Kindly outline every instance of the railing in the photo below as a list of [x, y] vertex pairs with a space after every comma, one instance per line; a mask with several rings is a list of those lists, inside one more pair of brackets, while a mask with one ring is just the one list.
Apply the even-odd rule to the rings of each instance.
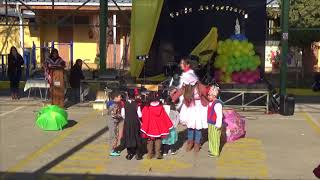
[[7, 69], [8, 55], [6, 54], [0, 54], [1, 62], [1, 80], [5, 80], [6, 79]]

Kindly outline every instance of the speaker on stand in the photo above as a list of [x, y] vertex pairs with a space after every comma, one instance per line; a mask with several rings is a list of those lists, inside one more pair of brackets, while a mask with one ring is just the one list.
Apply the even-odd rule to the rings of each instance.
[[145, 69], [146, 65], [145, 67], [146, 62], [149, 58], [149, 55], [145, 54], [147, 55], [140, 55], [136, 56], [136, 59], [139, 61], [144, 62], [143, 73], [144, 84], [146, 84], [146, 67]]

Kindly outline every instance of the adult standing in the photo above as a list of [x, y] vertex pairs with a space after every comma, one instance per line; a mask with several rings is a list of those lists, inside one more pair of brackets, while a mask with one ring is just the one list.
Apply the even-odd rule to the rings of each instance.
[[49, 57], [46, 58], [45, 65], [45, 72], [46, 80], [47, 78], [49, 85], [50, 83], [50, 88], [51, 96], [53, 96], [53, 80], [52, 82], [54, 68], [58, 68], [57, 67], [61, 68], [65, 68], [66, 64], [64, 60], [60, 57], [57, 49], [53, 48], [50, 53]]
[[44, 66], [45, 68], [45, 75], [51, 87], [52, 79], [52, 72], [51, 68], [57, 67], [63, 67], [63, 69], [66, 65], [64, 60], [60, 57], [57, 49], [52, 49], [50, 54], [49, 57], [46, 57]]
[[180, 63], [180, 66], [183, 72], [180, 78], [180, 84], [178, 88], [171, 92], [172, 100], [177, 101], [179, 97], [183, 96], [183, 103], [180, 112], [180, 118], [181, 122], [187, 126], [188, 130], [188, 138], [186, 151], [190, 151], [194, 148], [194, 152], [199, 152], [201, 147], [202, 129], [208, 129], [207, 118], [207, 107], [209, 102], [207, 98], [207, 93], [208, 95], [209, 88], [204, 85], [199, 81], [197, 76], [191, 68], [191, 63], [189, 58], [183, 58]]
[[50, 56], [46, 58], [46, 64], [49, 68], [56, 67], [63, 67], [63, 69], [66, 65], [65, 61], [59, 56], [59, 53], [57, 49], [53, 48], [51, 51], [50, 55], [48, 55]]
[[16, 47], [14, 47], [14, 46], [10, 48], [10, 53], [8, 56], [8, 74], [10, 81], [10, 85], [11, 95], [12, 99], [19, 99], [19, 83], [21, 78], [22, 72], [22, 66], [24, 63], [22, 56], [18, 53]]
[[69, 81], [71, 88], [71, 99], [73, 103], [78, 103], [80, 99], [80, 81], [84, 79], [85, 78], [83, 74], [82, 67], [82, 61], [81, 59], [77, 59], [75, 64], [72, 67], [70, 71], [70, 77]]

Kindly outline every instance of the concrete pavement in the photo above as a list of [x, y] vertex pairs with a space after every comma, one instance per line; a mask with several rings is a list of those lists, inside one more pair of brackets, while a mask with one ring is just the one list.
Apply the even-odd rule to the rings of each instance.
[[[320, 164], [320, 129], [319, 104], [297, 104], [295, 116], [266, 115], [260, 110], [253, 110], [239, 113], [247, 117], [247, 137], [234, 143], [229, 143], [224, 146], [220, 157], [212, 159], [207, 157], [208, 146], [206, 142], [199, 154], [184, 152], [184, 146], [180, 148], [177, 155], [173, 156], [169, 155], [163, 160], [126, 161], [125, 157], [126, 151], [122, 152], [122, 156], [118, 158], [112, 158], [108, 156], [108, 146], [106, 142], [108, 131], [106, 124], [106, 117], [88, 107], [72, 107], [68, 109], [69, 119], [73, 122], [72, 126], [58, 132], [46, 132], [39, 129], [35, 126], [35, 113], [43, 104], [39, 101], [32, 101], [12, 102], [0, 96], [1, 154], [0, 165], [1, 177], [5, 179], [127, 179], [169, 179], [188, 179], [197, 178], [210, 179], [214, 178], [225, 179], [301, 179], [306, 180], [315, 179], [312, 172], [315, 167]], [[184, 127], [180, 126], [179, 131], [180, 138], [179, 145], [182, 146], [185, 140]]]

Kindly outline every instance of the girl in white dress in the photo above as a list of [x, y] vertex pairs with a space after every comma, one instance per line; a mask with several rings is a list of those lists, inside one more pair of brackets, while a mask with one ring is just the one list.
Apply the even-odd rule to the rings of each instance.
[[179, 89], [174, 90], [171, 95], [173, 101], [177, 101], [181, 97], [183, 97], [183, 103], [180, 112], [180, 122], [186, 125], [188, 129], [188, 138], [186, 151], [190, 151], [194, 148], [194, 152], [199, 152], [201, 146], [200, 146], [202, 135], [202, 129], [208, 129], [207, 116], [207, 106], [209, 102], [207, 98], [207, 93], [208, 95], [209, 88], [200, 83], [197, 77], [194, 72], [190, 67], [190, 60], [187, 58], [183, 58], [181, 61], [180, 66], [183, 72], [180, 78], [180, 82]]

